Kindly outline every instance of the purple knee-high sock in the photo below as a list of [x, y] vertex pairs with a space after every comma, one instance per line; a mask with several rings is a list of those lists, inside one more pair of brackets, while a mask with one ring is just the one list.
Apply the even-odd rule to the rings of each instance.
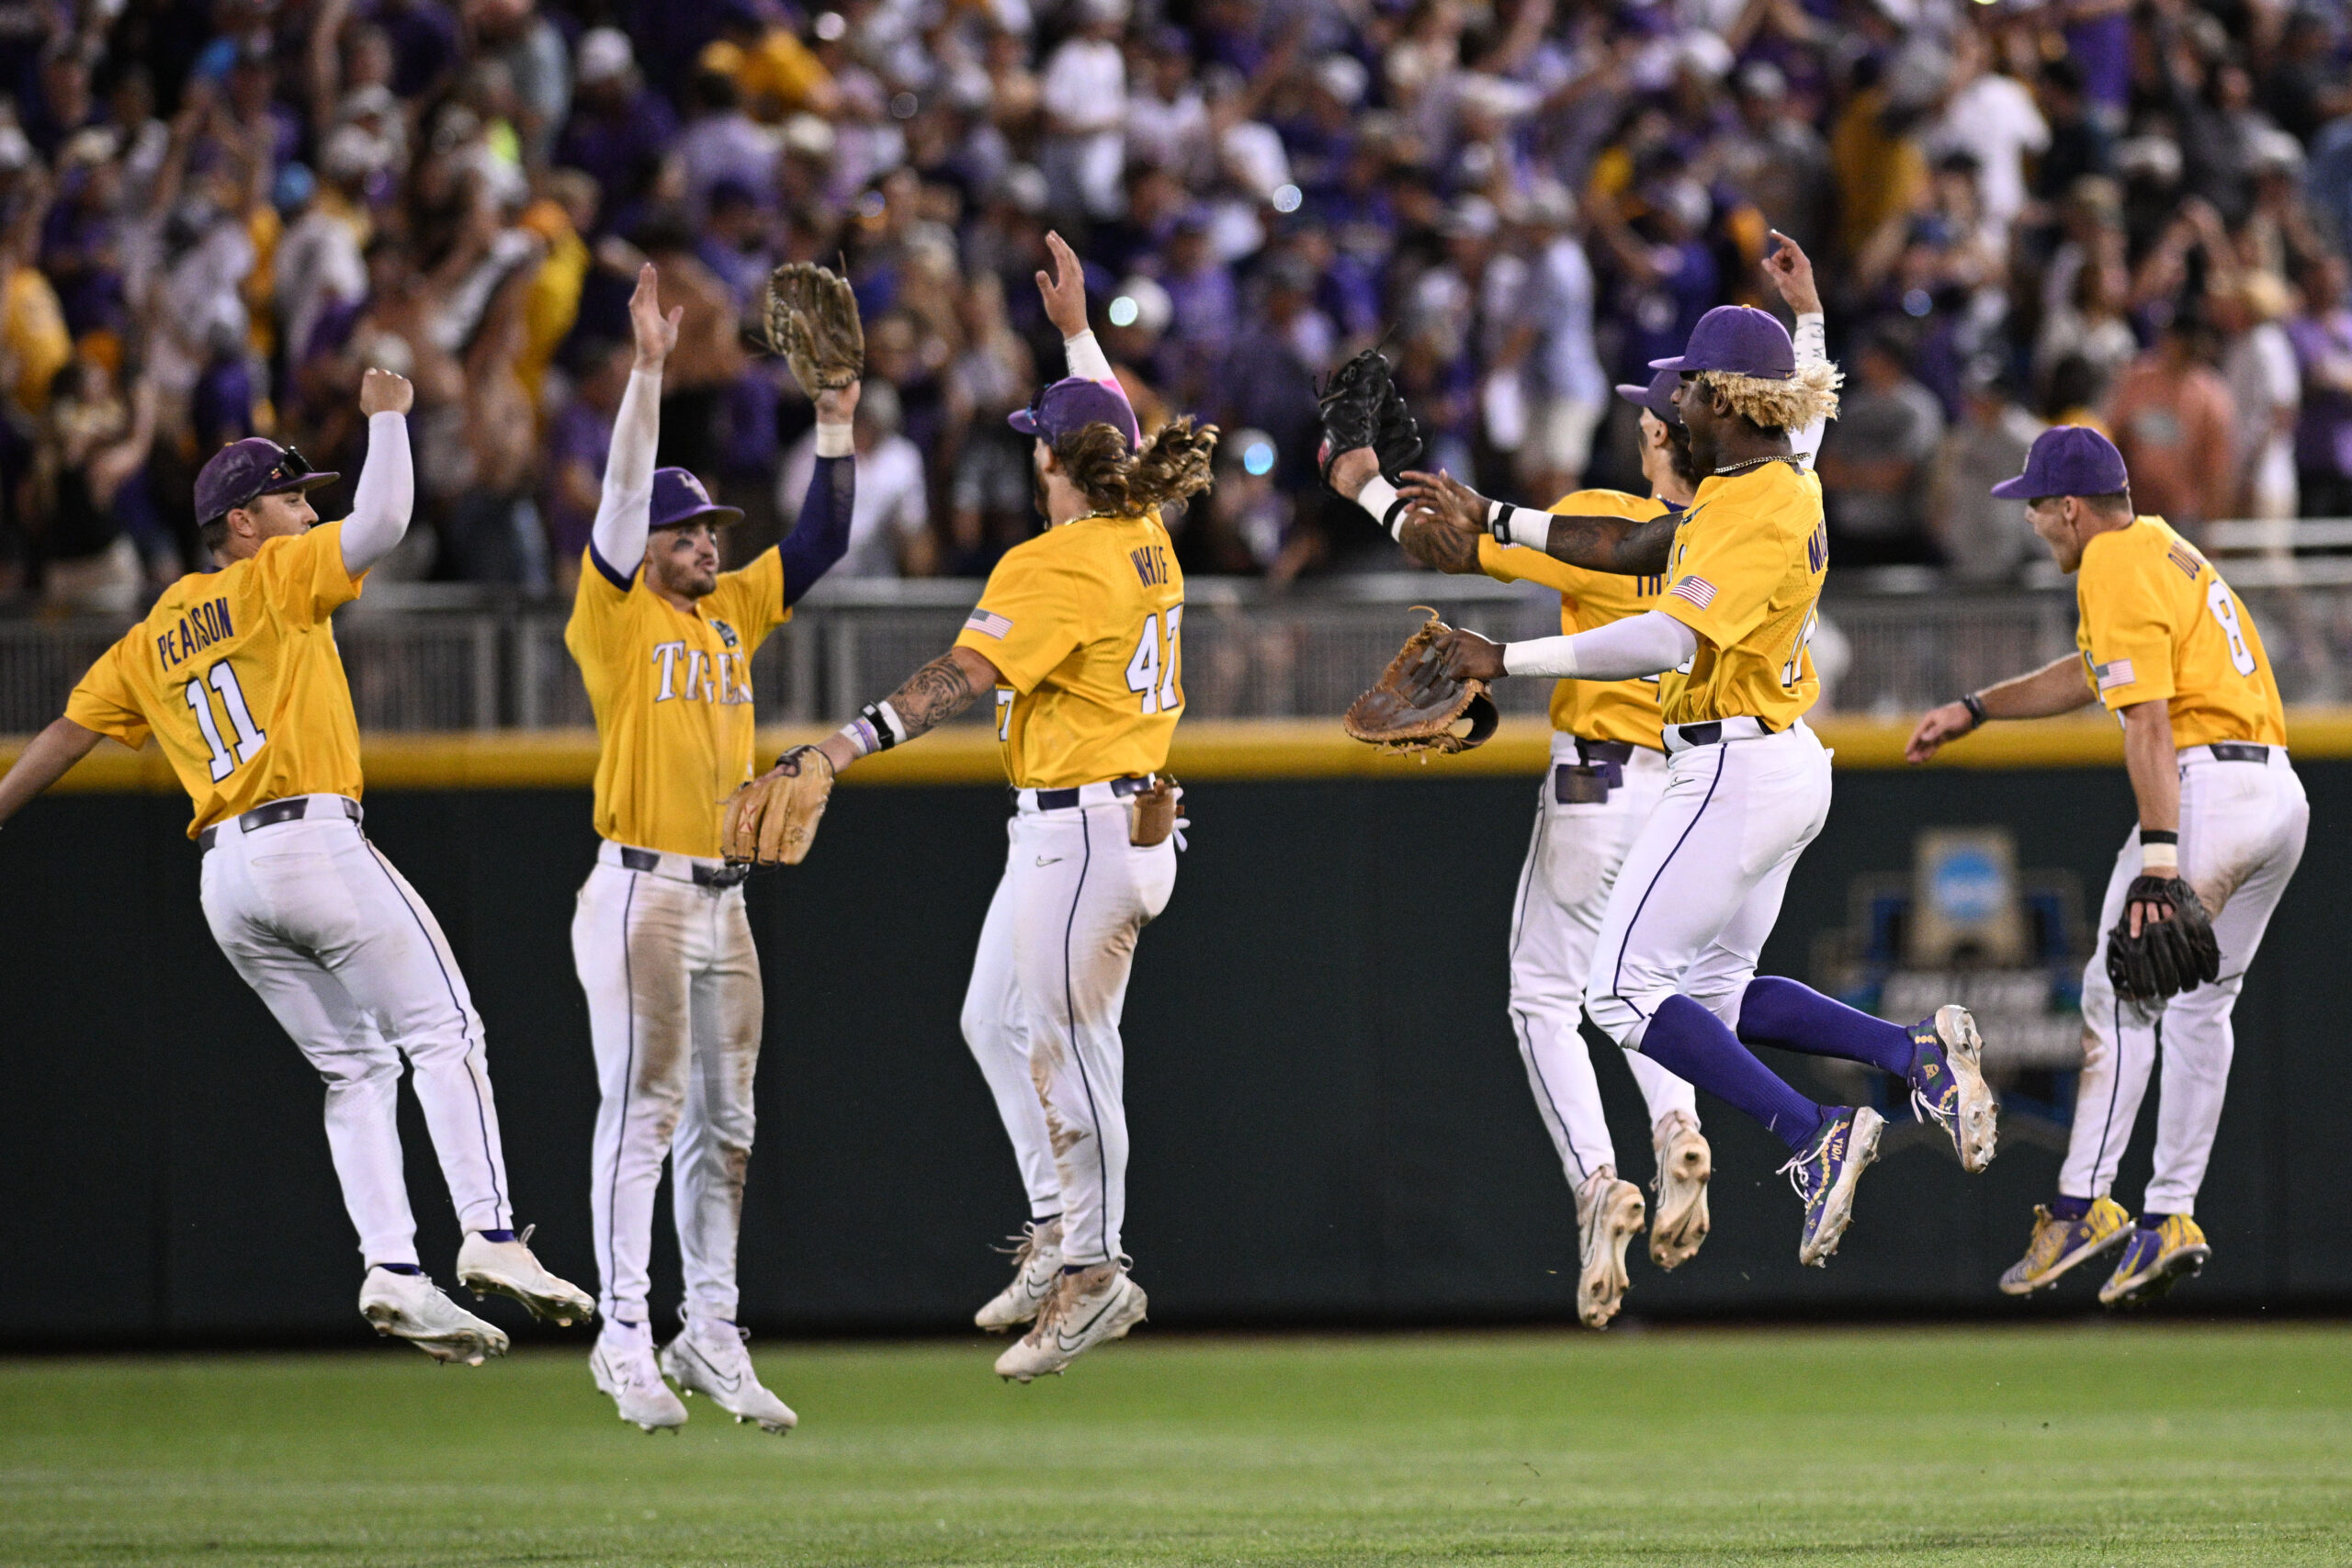
[[1749, 981], [1741, 998], [1736, 1038], [1749, 1044], [1765, 1044], [1807, 1055], [1836, 1057], [1871, 1064], [1896, 1076], [1908, 1077], [1918, 1048], [1906, 1028], [1868, 1015], [1823, 995], [1800, 983], [1779, 977], [1760, 976]]
[[1651, 1018], [1638, 1048], [1642, 1054], [1698, 1087], [1703, 1088], [1764, 1124], [1795, 1152], [1801, 1152], [1816, 1134], [1825, 1114], [1823, 1109], [1790, 1087], [1742, 1045], [1731, 1031], [1700, 1003], [1679, 995], [1668, 998]]

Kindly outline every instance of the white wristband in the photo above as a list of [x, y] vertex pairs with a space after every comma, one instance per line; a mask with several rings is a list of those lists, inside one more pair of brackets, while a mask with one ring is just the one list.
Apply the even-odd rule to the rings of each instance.
[[1551, 521], [1551, 513], [1490, 500], [1487, 517], [1488, 532], [1498, 542], [1544, 552], [1547, 550]]
[[1401, 525], [1406, 508], [1399, 494], [1385, 477], [1375, 473], [1359, 491], [1356, 502], [1395, 537], [1401, 537]]
[[2177, 843], [2159, 843], [2142, 844], [2142, 874], [2149, 875], [2177, 876], [2178, 872], [2178, 847]]
[[848, 423], [833, 423], [820, 422], [815, 428], [815, 455], [821, 458], [847, 457], [854, 454], [854, 426]]

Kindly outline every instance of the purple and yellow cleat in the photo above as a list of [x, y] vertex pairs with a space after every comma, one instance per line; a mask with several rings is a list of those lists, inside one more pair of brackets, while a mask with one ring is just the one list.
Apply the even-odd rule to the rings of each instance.
[[2093, 1201], [2088, 1211], [2079, 1218], [2061, 1219], [2044, 1206], [2036, 1205], [2034, 1228], [2026, 1256], [2001, 1276], [1998, 1284], [2003, 1292], [2021, 1296], [2052, 1284], [2073, 1267], [2121, 1243], [2132, 1231], [2132, 1215], [2110, 1198], [2103, 1196]]
[[1997, 1102], [1981, 1070], [1982, 1042], [1970, 1012], [1955, 1004], [1941, 1007], [1933, 1018], [1911, 1027], [1909, 1032], [1916, 1048], [1915, 1062], [1907, 1079], [1913, 1104], [1922, 1121], [1935, 1121], [1952, 1137], [1956, 1153], [1964, 1169], [1973, 1173], [1985, 1170], [1994, 1157], [1996, 1135]]
[[2156, 1229], [2134, 1228], [2115, 1270], [2098, 1295], [2102, 1305], [2140, 1306], [2164, 1297], [2180, 1280], [2197, 1275], [2211, 1256], [2211, 1249], [2195, 1220], [2186, 1214], [2166, 1215]]
[[1832, 1108], [1812, 1143], [1781, 1168], [1806, 1206], [1799, 1253], [1800, 1265], [1821, 1266], [1835, 1252], [1851, 1219], [1854, 1190], [1864, 1169], [1875, 1159], [1883, 1119], [1871, 1108]]

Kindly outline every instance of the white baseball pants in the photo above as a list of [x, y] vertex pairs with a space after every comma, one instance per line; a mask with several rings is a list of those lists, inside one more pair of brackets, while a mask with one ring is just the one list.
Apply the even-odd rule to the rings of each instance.
[[365, 839], [355, 805], [340, 795], [311, 795], [305, 817], [244, 831], [234, 819], [220, 825], [200, 870], [201, 905], [220, 949], [321, 1075], [326, 1084], [325, 1127], [339, 1183], [368, 1264], [418, 1264], [395, 1118], [403, 1056], [458, 1218], [465, 1232], [511, 1228], [513, 1217], [481, 1025], [457, 963], [433, 914], [387, 859]]
[[1129, 1141], [1123, 1103], [1124, 1054], [1119, 1027], [1138, 932], [1166, 907], [1175, 883], [1177, 850], [1172, 839], [1145, 849], [1129, 844], [1128, 807], [1118, 802], [1044, 811], [1023, 808], [1010, 820], [1007, 865], [985, 920], [963, 1011], [964, 1034], [991, 1089], [1019, 1161], [1035, 1217], [1061, 1214], [1065, 1261], [1073, 1266], [1099, 1263], [1119, 1257]]
[[2147, 1010], [2119, 1001], [2106, 972], [2107, 937], [2122, 915], [2130, 884], [2140, 872], [2141, 850], [2136, 827], [2118, 855], [2099, 916], [2098, 945], [2086, 966], [2083, 986], [2086, 1061], [2078, 1081], [2075, 1114], [2058, 1188], [2063, 1194], [2093, 1198], [2109, 1193], [2159, 1055], [2162, 1074], [2154, 1170], [2144, 1195], [2144, 1213], [2192, 1214], [2220, 1120], [2233, 1049], [2233, 1005], [2273, 912], [2300, 861], [2310, 818], [2305, 792], [2283, 749], [2264, 748], [2266, 761], [2218, 761], [2199, 746], [2181, 752], [2180, 866], [2211, 914], [2221, 952], [2221, 978]]
[[1638, 831], [1617, 875], [1596, 943], [1584, 1001], [1599, 1027], [1630, 1050], [1637, 1050], [1648, 1019], [1668, 997], [1680, 993], [1706, 1007], [1736, 1032], [1742, 996], [1779, 912], [1797, 858], [1826, 824], [1832, 792], [1829, 753], [1801, 721], [1783, 732], [1685, 748], [1668, 756], [1666, 791]]
[[[1575, 736], [1555, 734], [1551, 760], [1540, 787], [1534, 827], [1515, 897], [1510, 951], [1511, 1021], [1537, 1107], [1573, 1187], [1603, 1166], [1617, 1167], [1593, 1065], [1579, 1027], [1590, 960], [1618, 873], [1640, 827], [1665, 791], [1668, 768], [1664, 755], [1636, 747], [1606, 802], [1561, 804], [1554, 784], [1557, 767], [1579, 763]], [[1626, 1056], [1654, 1124], [1676, 1111], [1697, 1118], [1694, 1089], [1687, 1082], [1636, 1053]]]
[[763, 1035], [763, 991], [741, 888], [702, 886], [691, 880], [694, 867], [719, 864], [662, 853], [655, 870], [630, 870], [620, 863], [621, 847], [607, 842], [580, 892], [571, 932], [575, 967], [587, 999], [601, 1097], [593, 1145], [591, 1203], [602, 1313], [608, 1322], [647, 1323], [653, 1210], [664, 1157], [673, 1162], [673, 1203], [690, 1315], [733, 1321], [738, 1310], [737, 1253], [745, 1178], [754, 1134], [753, 1081]]

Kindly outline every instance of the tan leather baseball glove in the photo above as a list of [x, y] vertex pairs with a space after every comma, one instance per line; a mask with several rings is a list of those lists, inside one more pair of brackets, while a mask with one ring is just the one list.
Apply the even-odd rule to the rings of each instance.
[[[1373, 687], [1356, 699], [1344, 716], [1343, 726], [1351, 737], [1393, 751], [1455, 753], [1479, 746], [1493, 735], [1499, 716], [1484, 680], [1457, 681], [1447, 675], [1432, 644], [1452, 629], [1429, 607], [1418, 605], [1430, 618], [1408, 638]], [[1455, 728], [1466, 720], [1466, 731]]]
[[820, 390], [843, 389], [862, 378], [865, 345], [857, 302], [849, 283], [828, 269], [808, 263], [793, 263], [775, 269], [767, 284], [763, 333], [769, 350], [785, 358], [801, 389], [813, 400]]
[[787, 750], [770, 772], [739, 787], [728, 803], [723, 835], [723, 853], [728, 863], [759, 867], [798, 864], [808, 852], [836, 776], [831, 761], [814, 746], [801, 745]]

